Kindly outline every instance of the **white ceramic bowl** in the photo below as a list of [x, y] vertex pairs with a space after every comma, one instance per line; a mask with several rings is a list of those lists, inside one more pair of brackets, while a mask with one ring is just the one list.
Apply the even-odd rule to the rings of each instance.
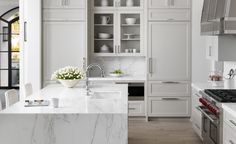
[[137, 19], [135, 18], [127, 18], [125, 19], [126, 23], [126, 24], [133, 25], [131, 24], [135, 24]]
[[72, 88], [77, 85], [80, 80], [79, 79], [73, 80], [66, 80], [58, 79], [59, 82], [64, 86], [68, 88]]
[[107, 39], [111, 38], [111, 35], [107, 33], [99, 33], [98, 36], [100, 39]]

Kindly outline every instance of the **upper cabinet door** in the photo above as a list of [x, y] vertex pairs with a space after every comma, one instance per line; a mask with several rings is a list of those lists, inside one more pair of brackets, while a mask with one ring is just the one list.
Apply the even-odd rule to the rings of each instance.
[[190, 22], [151, 22], [149, 25], [149, 55], [150, 59], [149, 64], [149, 80], [172, 81], [176, 81], [183, 80], [181, 81], [190, 80]]
[[191, 6], [191, 0], [149, 0], [149, 8], [190, 8]]
[[85, 0], [43, 0], [43, 8], [85, 8], [86, 4], [85, 5]]

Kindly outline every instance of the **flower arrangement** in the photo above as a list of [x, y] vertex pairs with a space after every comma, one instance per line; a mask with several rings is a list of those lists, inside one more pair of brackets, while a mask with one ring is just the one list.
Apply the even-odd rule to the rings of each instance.
[[79, 81], [80, 80], [84, 78], [84, 74], [78, 67], [68, 66], [63, 68], [62, 68], [58, 70], [53, 73], [51, 79], [54, 80], [58, 80], [63, 85], [66, 87], [70, 88], [75, 86]]
[[83, 73], [78, 67], [68, 66], [63, 68], [62, 68], [56, 71], [52, 74], [52, 80], [60, 80], [58, 79], [65, 80], [75, 80], [82, 79], [84, 78], [84, 74]]

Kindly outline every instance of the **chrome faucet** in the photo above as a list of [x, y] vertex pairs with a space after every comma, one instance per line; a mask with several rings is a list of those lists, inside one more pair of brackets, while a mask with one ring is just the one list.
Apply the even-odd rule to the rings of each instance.
[[101, 77], [105, 77], [105, 75], [104, 71], [100, 65], [96, 64], [90, 64], [86, 69], [86, 88], [85, 86], [87, 93], [87, 95], [90, 95], [91, 91], [89, 87], [89, 74], [90, 70], [94, 67], [98, 67], [100, 71], [101, 75]]

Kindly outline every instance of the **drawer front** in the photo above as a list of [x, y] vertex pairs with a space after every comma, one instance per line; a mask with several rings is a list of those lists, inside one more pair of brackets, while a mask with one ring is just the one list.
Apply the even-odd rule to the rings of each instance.
[[168, 98], [162, 97], [164, 98], [148, 98], [148, 115], [151, 116], [168, 117], [186, 117], [190, 116], [190, 98], [188, 97], [182, 98], [184, 97], [178, 97]]
[[149, 0], [149, 8], [190, 8], [191, 6], [191, 0]]
[[85, 10], [81, 9], [72, 9], [74, 10], [68, 9], [63, 9], [65, 10], [59, 9], [45, 9], [43, 12], [43, 20], [46, 21], [80, 21], [85, 20]]
[[86, 4], [85, 0], [43, 0], [43, 8], [85, 8]]
[[236, 131], [231, 128], [227, 123], [224, 123], [223, 130], [223, 138], [224, 144], [236, 144]]
[[186, 82], [149, 82], [148, 85], [148, 96], [162, 96], [160, 97], [167, 96], [190, 96], [190, 83]]
[[129, 101], [128, 109], [129, 113], [129, 116], [144, 116], [145, 114], [145, 110], [144, 101]]
[[236, 117], [232, 115], [225, 111], [224, 112], [224, 120], [235, 132], [236, 130]]
[[154, 20], [159, 21], [189, 21], [191, 18], [191, 14], [189, 9], [176, 9], [178, 10], [174, 9], [156, 9], [158, 10], [154, 9], [156, 10], [149, 10], [149, 19], [150, 21]]

